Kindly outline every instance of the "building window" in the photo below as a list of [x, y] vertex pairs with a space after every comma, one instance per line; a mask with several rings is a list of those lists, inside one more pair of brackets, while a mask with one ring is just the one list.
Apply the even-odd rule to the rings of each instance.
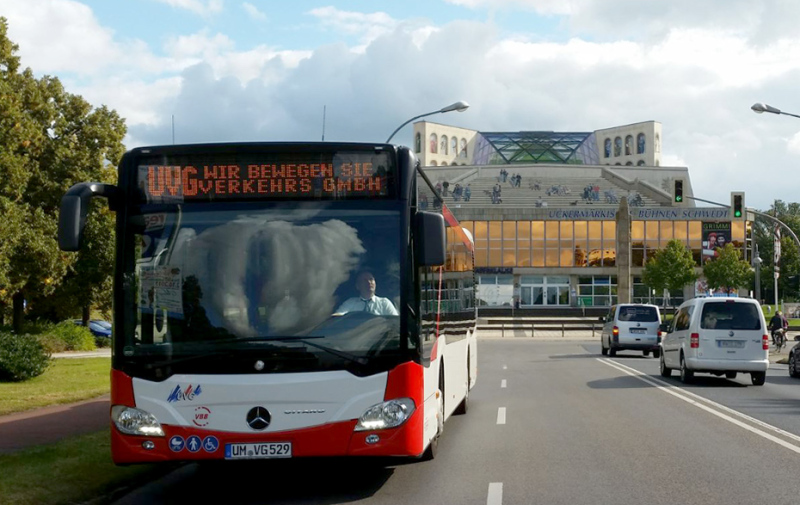
[[437, 135], [433, 132], [430, 136], [430, 152], [433, 154], [437, 154]]
[[[565, 268], [612, 267], [616, 265], [616, 223], [611, 221], [514, 221], [480, 221], [470, 222], [465, 227], [472, 232], [475, 242], [475, 258], [476, 266], [501, 267], [542, 267]], [[644, 247], [640, 239], [639, 248]]]
[[644, 133], [639, 133], [637, 136], [637, 154], [644, 154], [646, 146], [645, 135]]
[[654, 152], [656, 153], [660, 153], [660, 137], [657, 133], [655, 136], [654, 147]]
[[433, 159], [430, 163], [430, 166], [437, 166], [437, 162], [434, 160]]
[[605, 158], [609, 158], [611, 154], [611, 143], [612, 143], [610, 138], [606, 138], [604, 142], [604, 156]]
[[478, 302], [478, 306], [505, 306], [510, 307], [513, 301], [513, 275], [478, 275], [478, 287], [477, 292]]
[[440, 148], [441, 154], [446, 155], [448, 155], [448, 140], [447, 136], [443, 135], [442, 135], [440, 144]]
[[621, 156], [622, 148], [622, 141], [621, 137], [616, 137], [614, 143], [614, 156], [617, 157]]
[[578, 306], [610, 306], [617, 303], [617, 280], [616, 276], [589, 276], [578, 278]]
[[645, 161], [644, 160], [640, 160], [637, 162], [637, 166], [643, 166], [645, 165]]
[[421, 153], [421, 133], [417, 132], [415, 135], [415, 153]]
[[626, 162], [626, 166], [633, 166], [633, 163], [631, 161], [627, 161], [629, 162]]
[[628, 135], [625, 139], [625, 155], [632, 155], [633, 153], [633, 139], [632, 135]]
[[460, 141], [460, 157], [464, 158], [468, 158], [467, 151], [467, 143], [466, 139], [462, 138]]
[[457, 149], [457, 141], [456, 137], [451, 137], [450, 142], [450, 152], [454, 155], [452, 156], [456, 156], [458, 152]]

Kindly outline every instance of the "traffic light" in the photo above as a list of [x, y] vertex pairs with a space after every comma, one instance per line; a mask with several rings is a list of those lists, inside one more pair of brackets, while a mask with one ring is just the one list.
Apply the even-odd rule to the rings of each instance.
[[732, 219], [745, 219], [744, 192], [731, 192], [731, 201]]
[[673, 205], [682, 205], [684, 202], [684, 195], [683, 191], [684, 187], [684, 179], [680, 178], [676, 178], [674, 181], [673, 200]]

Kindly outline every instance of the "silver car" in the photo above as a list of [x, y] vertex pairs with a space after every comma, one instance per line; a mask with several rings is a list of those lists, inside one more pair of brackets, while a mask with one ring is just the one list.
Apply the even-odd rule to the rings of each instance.
[[611, 307], [609, 313], [600, 319], [605, 323], [601, 334], [601, 346], [603, 355], [615, 356], [617, 351], [624, 350], [633, 350], [642, 351], [645, 357], [652, 353], [655, 358], [659, 358], [661, 352], [660, 347], [661, 333], [659, 328], [661, 321], [660, 311], [657, 306], [646, 304], [620, 304]]

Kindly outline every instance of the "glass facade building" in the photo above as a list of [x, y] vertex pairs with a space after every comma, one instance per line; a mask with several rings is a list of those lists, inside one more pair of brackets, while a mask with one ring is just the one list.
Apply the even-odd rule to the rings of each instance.
[[[425, 122], [415, 123], [416, 153], [435, 191], [420, 190], [421, 208], [441, 209], [436, 193], [474, 239], [478, 306], [533, 308], [548, 307], [603, 307], [622, 301], [676, 305], [704, 290], [702, 284], [689, 286], [663, 297], [641, 281], [645, 264], [671, 240], [679, 240], [690, 250], [699, 275], [704, 263], [718, 254], [717, 248], [729, 242], [741, 251], [743, 260], [750, 260], [750, 225], [743, 219], [734, 219], [727, 208], [694, 206], [694, 199], [675, 205], [672, 193], [676, 181], [682, 180], [685, 197], [694, 198], [686, 167], [661, 167], [661, 123], [649, 121], [588, 132], [564, 132], [542, 131], [498, 132], [473, 131]], [[467, 151], [448, 151], [453, 137], [466, 140]], [[620, 209], [623, 199], [628, 202], [624, 215]], [[448, 136], [450, 144], [442, 143], [442, 136]]]

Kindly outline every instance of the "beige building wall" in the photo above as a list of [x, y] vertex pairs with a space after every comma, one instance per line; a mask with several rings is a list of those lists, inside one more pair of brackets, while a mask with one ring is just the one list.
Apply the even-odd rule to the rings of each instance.
[[[420, 121], [413, 124], [412, 148], [423, 166], [435, 166], [472, 165], [475, 144], [478, 131], [424, 121]], [[455, 139], [455, 149], [453, 149], [453, 139]]]
[[[662, 131], [661, 123], [654, 121], [647, 121], [623, 126], [614, 127], [595, 131], [596, 140], [601, 164], [608, 165], [633, 166], [661, 166], [661, 147]], [[642, 146], [644, 152], [639, 152]]]

